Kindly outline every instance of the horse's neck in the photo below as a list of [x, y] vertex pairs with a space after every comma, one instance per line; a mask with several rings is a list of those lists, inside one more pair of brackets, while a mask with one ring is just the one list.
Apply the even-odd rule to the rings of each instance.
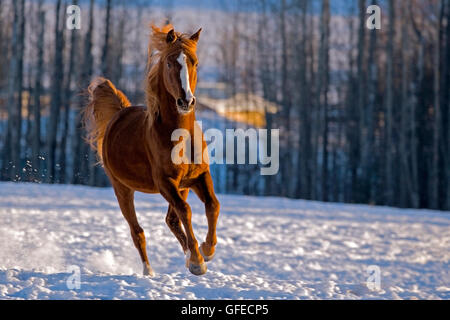
[[189, 131], [193, 131], [195, 119], [195, 114], [194, 112], [184, 115], [180, 114], [177, 109], [175, 100], [169, 93], [165, 92], [160, 96], [160, 109], [159, 122], [162, 127], [171, 131], [172, 132], [177, 129], [185, 129]]

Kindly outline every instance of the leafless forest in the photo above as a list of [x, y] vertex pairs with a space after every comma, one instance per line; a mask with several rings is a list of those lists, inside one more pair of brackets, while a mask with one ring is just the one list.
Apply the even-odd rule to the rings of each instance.
[[[222, 192], [298, 198], [315, 200], [450, 210], [450, 0], [246, 0], [216, 1], [206, 9], [192, 3], [192, 8], [185, 9], [188, 1], [178, 5], [176, 1], [70, 0], [0, 0], [0, 179], [7, 181], [84, 184], [95, 186], [107, 186], [108, 182], [101, 167], [83, 139], [84, 133], [80, 123], [79, 109], [86, 103], [83, 93], [92, 77], [102, 75], [110, 79], [136, 104], [143, 103], [147, 50], [148, 25], [151, 21], [170, 22], [188, 30], [204, 26], [199, 52], [201, 83], [220, 84], [228, 101], [226, 114], [217, 114], [217, 123], [228, 117], [245, 125], [280, 129], [280, 172], [274, 176], [260, 176], [255, 166], [223, 166], [225, 182]], [[67, 5], [80, 5], [82, 16], [81, 30], [70, 30], [66, 27]], [[380, 30], [371, 30], [366, 27], [368, 5], [379, 5], [382, 9]], [[242, 108], [239, 97], [250, 100], [252, 96], [260, 97], [257, 109]], [[207, 91], [199, 84], [199, 97], [208, 97]], [[208, 24], [201, 25], [204, 16], [209, 16]]]

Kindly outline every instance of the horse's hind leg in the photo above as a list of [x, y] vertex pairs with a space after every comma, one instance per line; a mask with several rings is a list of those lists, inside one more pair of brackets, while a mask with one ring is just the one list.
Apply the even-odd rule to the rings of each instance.
[[144, 231], [139, 224], [136, 215], [134, 204], [134, 190], [130, 189], [127, 187], [115, 181], [113, 183], [114, 190], [120, 206], [122, 213], [129, 225], [132, 238], [135, 245], [139, 253], [144, 267], [143, 272], [144, 275], [154, 276], [154, 273], [152, 269], [148, 260], [146, 249], [146, 241]]
[[[180, 243], [185, 254], [186, 254], [188, 249], [187, 244], [187, 240], [186, 235], [183, 229], [182, 230], [181, 222], [173, 206], [169, 204], [168, 212], [167, 213], [166, 218], [166, 222], [172, 232], [178, 240]], [[180, 192], [183, 199], [186, 200], [189, 193], [188, 189]]]
[[217, 243], [216, 230], [217, 222], [219, 214], [220, 209], [220, 205], [215, 195], [214, 191], [213, 182], [209, 171], [199, 178], [198, 182], [192, 187], [194, 191], [205, 205], [205, 209], [208, 222], [208, 231], [205, 242], [202, 243], [200, 247], [200, 252], [204, 258], [205, 261], [210, 261], [214, 257], [215, 251], [215, 247]]

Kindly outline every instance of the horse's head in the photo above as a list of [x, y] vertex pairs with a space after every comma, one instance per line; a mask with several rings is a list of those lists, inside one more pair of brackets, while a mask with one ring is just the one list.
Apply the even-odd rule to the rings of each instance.
[[197, 82], [197, 71], [198, 61], [196, 53], [197, 44], [200, 35], [201, 29], [190, 36], [184, 34], [176, 33], [172, 27], [167, 32], [161, 31], [157, 28], [153, 28], [154, 35], [160, 40], [155, 47], [158, 51], [159, 59], [158, 63], [159, 67], [158, 69], [161, 74], [166, 91], [170, 94], [175, 102], [176, 108], [180, 114], [186, 114], [191, 112], [194, 108], [196, 103], [196, 99], [194, 95]]

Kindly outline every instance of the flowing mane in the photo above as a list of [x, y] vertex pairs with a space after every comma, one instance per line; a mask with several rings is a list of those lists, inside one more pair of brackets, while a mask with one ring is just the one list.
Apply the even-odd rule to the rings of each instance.
[[159, 113], [160, 102], [159, 101], [160, 92], [164, 87], [160, 80], [160, 76], [162, 72], [161, 64], [159, 62], [169, 56], [178, 52], [183, 51], [188, 54], [190, 53], [194, 54], [197, 47], [197, 42], [190, 39], [188, 34], [175, 32], [177, 39], [174, 43], [167, 43], [167, 33], [174, 28], [171, 24], [168, 24], [161, 29], [153, 25], [151, 26], [152, 32], [149, 43], [148, 54], [146, 84], [146, 97], [147, 109], [149, 114], [150, 124], [156, 119]]

